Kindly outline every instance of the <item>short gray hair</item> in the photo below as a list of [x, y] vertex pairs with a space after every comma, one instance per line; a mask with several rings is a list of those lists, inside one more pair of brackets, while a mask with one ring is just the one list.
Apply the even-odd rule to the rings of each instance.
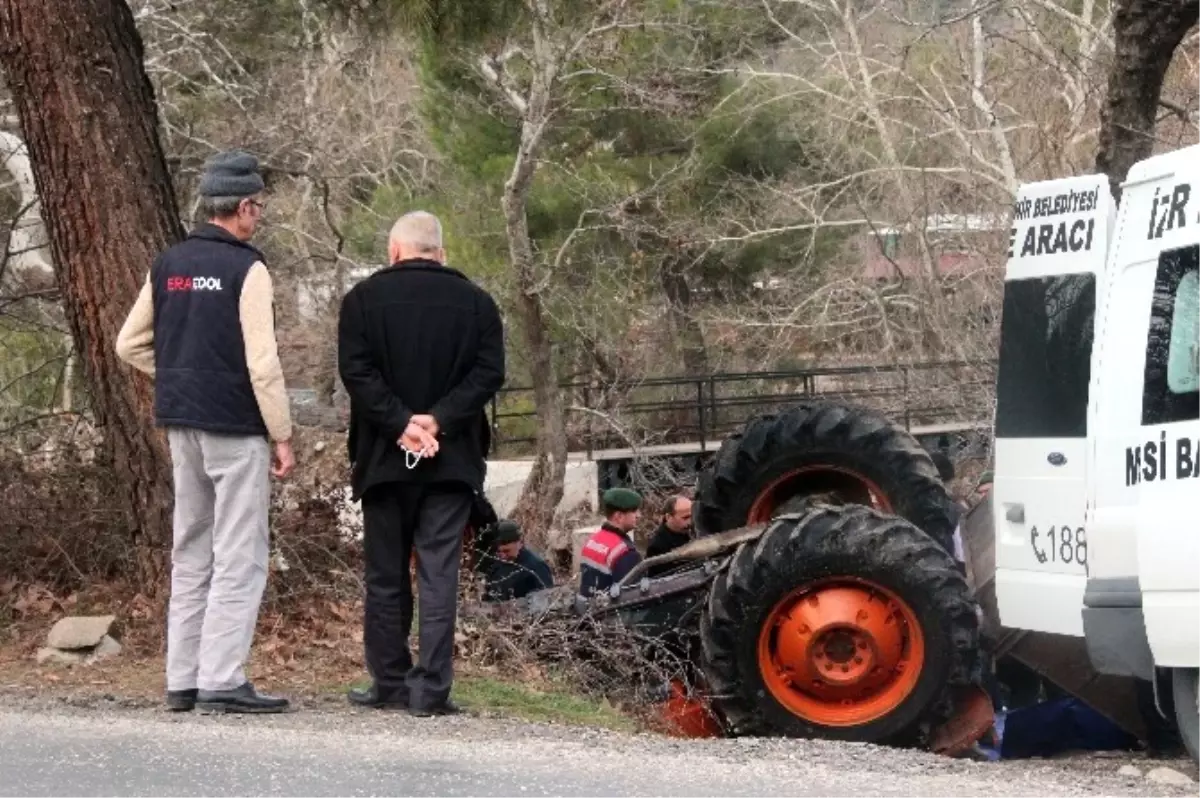
[[205, 196], [201, 195], [198, 199], [197, 210], [197, 215], [205, 220], [215, 218], [226, 218], [236, 214], [240, 204], [248, 197], [228, 196]]
[[436, 216], [426, 211], [413, 211], [400, 217], [392, 227], [388, 240], [406, 244], [423, 254], [433, 254], [443, 247], [442, 225]]

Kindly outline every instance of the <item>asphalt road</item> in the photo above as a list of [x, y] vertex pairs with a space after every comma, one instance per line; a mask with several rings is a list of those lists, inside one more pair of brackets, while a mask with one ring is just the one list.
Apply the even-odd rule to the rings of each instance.
[[173, 716], [155, 709], [96, 706], [36, 708], [0, 699], [0, 795], [149, 795], [172, 796], [209, 795], [506, 795], [846, 795], [1114, 795], [1195, 794], [1195, 788], [1173, 788], [1116, 775], [1119, 762], [1092, 759], [1082, 763], [974, 763], [870, 746], [782, 740], [677, 741], [656, 737], [464, 717], [418, 721], [396, 713], [358, 712], [330, 707], [268, 718]]

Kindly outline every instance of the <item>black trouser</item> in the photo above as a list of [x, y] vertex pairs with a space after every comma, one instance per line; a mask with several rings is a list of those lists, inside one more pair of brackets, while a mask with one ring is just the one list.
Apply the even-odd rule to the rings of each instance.
[[[458, 579], [462, 538], [471, 507], [472, 494], [466, 487], [387, 484], [373, 487], [363, 496], [365, 575], [366, 588], [364, 634], [365, 653], [368, 670], [381, 691], [406, 691], [410, 707], [429, 708], [445, 703], [451, 690]], [[416, 550], [419, 603], [419, 659], [414, 666], [409, 644], [413, 615], [413, 599], [409, 561]]]

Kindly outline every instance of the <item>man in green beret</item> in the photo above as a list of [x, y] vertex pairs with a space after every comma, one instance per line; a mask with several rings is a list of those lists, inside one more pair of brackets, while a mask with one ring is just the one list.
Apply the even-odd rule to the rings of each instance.
[[484, 600], [489, 602], [506, 601], [521, 598], [531, 593], [553, 586], [553, 578], [548, 564], [539, 556], [523, 545], [521, 529], [515, 521], [502, 520], [495, 525], [493, 535], [494, 550], [484, 556], [483, 571], [485, 582]]
[[599, 529], [587, 539], [581, 553], [581, 595], [587, 597], [607, 591], [611, 586], [625, 577], [642, 559], [629, 534], [637, 525], [640, 518], [641, 496], [635, 491], [625, 488], [614, 488], [606, 491], [602, 497], [602, 509], [606, 520]]

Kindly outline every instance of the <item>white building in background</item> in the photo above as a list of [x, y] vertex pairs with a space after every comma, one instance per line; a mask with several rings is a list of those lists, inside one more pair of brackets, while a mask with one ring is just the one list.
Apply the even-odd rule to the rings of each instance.
[[342, 271], [343, 278], [339, 286], [335, 271], [331, 269], [319, 275], [314, 275], [300, 279], [297, 284], [296, 295], [298, 316], [304, 320], [311, 320], [320, 317], [329, 307], [333, 299], [342, 297], [354, 285], [385, 266], [385, 264], [359, 265], [347, 262]]

